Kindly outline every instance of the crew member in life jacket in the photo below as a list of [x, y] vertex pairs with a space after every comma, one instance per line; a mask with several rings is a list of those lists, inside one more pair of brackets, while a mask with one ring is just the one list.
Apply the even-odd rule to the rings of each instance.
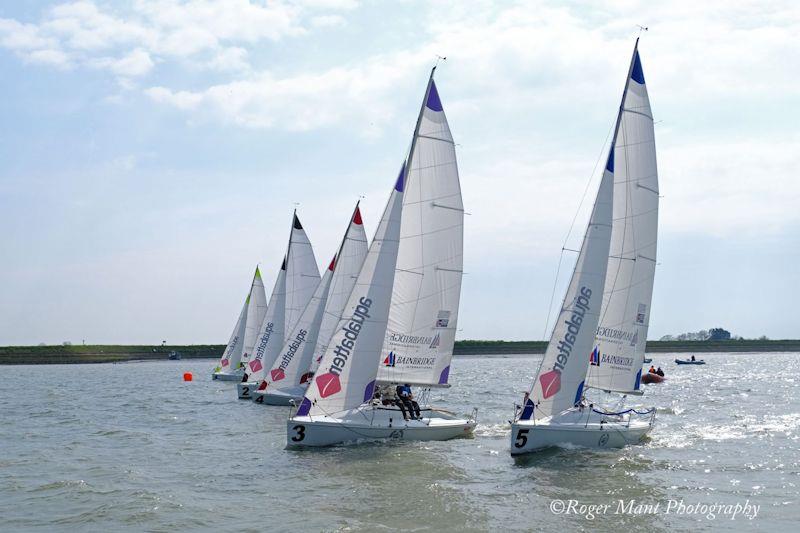
[[656, 374], [657, 373], [655, 368], [652, 364], [648, 372], [654, 374]]
[[407, 384], [396, 386], [397, 399], [397, 403], [403, 413], [404, 419], [408, 420], [408, 416], [405, 414], [407, 409], [411, 419], [415, 420], [420, 418], [420, 411], [418, 403], [413, 398], [410, 386]]
[[655, 373], [660, 376], [663, 377], [665, 376], [664, 372], [661, 367], [658, 367], [658, 368]]

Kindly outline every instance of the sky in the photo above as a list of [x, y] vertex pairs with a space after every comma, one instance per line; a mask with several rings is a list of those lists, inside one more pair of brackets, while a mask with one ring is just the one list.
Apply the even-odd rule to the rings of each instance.
[[[458, 339], [543, 339], [553, 285], [561, 298], [566, 268], [555, 284], [562, 245], [576, 246], [590, 207], [582, 195], [592, 194], [640, 25], [646, 26], [639, 48], [655, 120], [661, 198], [658, 259], [649, 338], [720, 326], [745, 337], [799, 338], [800, 252], [800, 5], [793, 1], [689, 2], [513, 2], [306, 0], [273, 2], [237, 0], [28, 1], [0, 3], [0, 346], [50, 343], [225, 343], [233, 326], [256, 264], [260, 264], [269, 291], [281, 262], [295, 206], [314, 246], [320, 268], [328, 264], [359, 196], [368, 235], [372, 235], [410, 141], [428, 74], [438, 55], [446, 56], [435, 76], [456, 144], [465, 206], [465, 269]], [[577, 230], [566, 235], [577, 212]]]

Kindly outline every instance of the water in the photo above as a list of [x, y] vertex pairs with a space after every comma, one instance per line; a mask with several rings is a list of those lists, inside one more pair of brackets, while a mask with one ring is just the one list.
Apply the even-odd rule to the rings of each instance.
[[[510, 458], [508, 418], [538, 365], [539, 357], [456, 358], [452, 367], [453, 389], [433, 394], [437, 404], [465, 414], [475, 405], [480, 409], [476, 438], [442, 442], [347, 446], [313, 451], [284, 451], [287, 408], [267, 408], [238, 400], [232, 383], [210, 382], [211, 361], [174, 361], [95, 365], [3, 366], [2, 419], [0, 438], [0, 529], [8, 531], [208, 530], [249, 531], [384, 531], [557, 530], [644, 531], [714, 529], [794, 530], [800, 518], [800, 377], [796, 377], [797, 354], [710, 354], [705, 367], [676, 367], [673, 355], [655, 354], [654, 363], [666, 369], [668, 382], [647, 387], [646, 403], [658, 406], [658, 423], [648, 444], [615, 451], [556, 449], [519, 460]], [[668, 500], [683, 500], [685, 505], [746, 502], [761, 505], [757, 518], [664, 514]], [[554, 499], [613, 505], [593, 520], [577, 515], [555, 515], [549, 508]], [[615, 514], [618, 499], [662, 504], [653, 514]], [[183, 384], [181, 377], [184, 371], [193, 371], [196, 381]]]

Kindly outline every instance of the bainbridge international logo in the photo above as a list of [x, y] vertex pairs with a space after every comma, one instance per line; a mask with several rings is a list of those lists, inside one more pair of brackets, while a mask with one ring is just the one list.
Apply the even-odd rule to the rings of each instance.
[[389, 352], [389, 353], [385, 359], [384, 358], [383, 364], [388, 367], [394, 367], [396, 363], [396, 357], [394, 353], [395, 352]]
[[600, 366], [600, 356], [599, 347], [595, 346], [594, 350], [591, 352], [590, 357], [590, 365], [595, 366]]
[[432, 349], [434, 348], [438, 348], [440, 344], [440, 335], [437, 333], [431, 342], [429, 347]]

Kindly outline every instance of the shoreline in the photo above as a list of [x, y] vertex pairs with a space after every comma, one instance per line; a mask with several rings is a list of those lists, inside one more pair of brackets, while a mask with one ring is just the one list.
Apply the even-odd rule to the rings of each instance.
[[[0, 347], [0, 365], [31, 364], [74, 364], [166, 360], [171, 351], [179, 352], [182, 359], [218, 359], [226, 345], [176, 345], [172, 346], [134, 345], [90, 345], [68, 346], [57, 345], [52, 346], [10, 346]], [[800, 352], [800, 340], [776, 340], [772, 341], [750, 340], [733, 340], [729, 341], [647, 341], [647, 354], [670, 353], [715, 353], [726, 352], [743, 353]], [[478, 356], [535, 355], [544, 353], [547, 343], [543, 341], [480, 341], [467, 340], [455, 342], [454, 356]]]

